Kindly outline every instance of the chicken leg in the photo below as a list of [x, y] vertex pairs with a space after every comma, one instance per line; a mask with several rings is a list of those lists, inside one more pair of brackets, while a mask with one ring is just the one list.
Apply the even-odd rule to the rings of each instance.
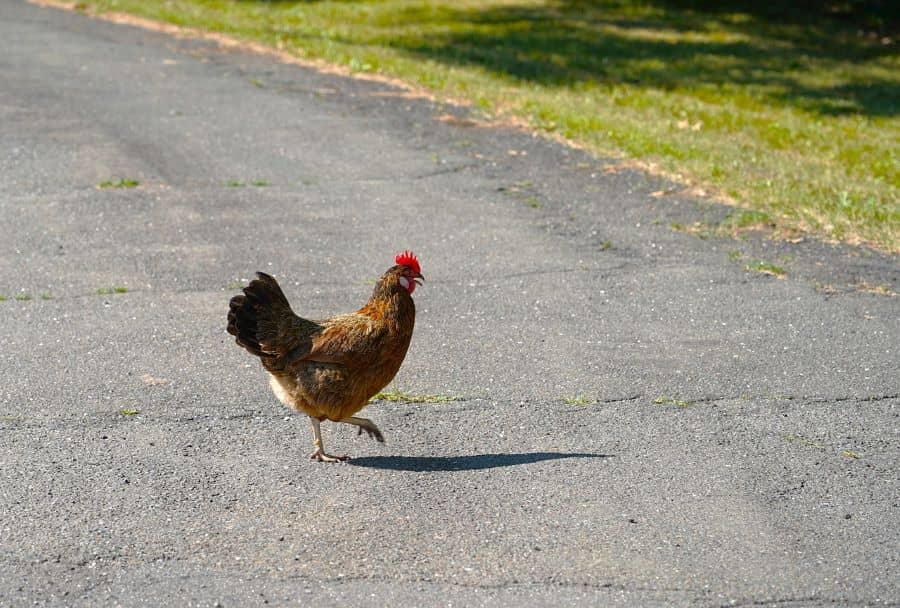
[[320, 421], [316, 418], [310, 417], [311, 424], [314, 438], [314, 443], [315, 449], [309, 458], [321, 462], [343, 462], [350, 459], [348, 455], [340, 456], [332, 456], [325, 453], [322, 440], [320, 425]]
[[340, 422], [350, 424], [358, 427], [358, 436], [365, 430], [370, 437], [374, 437], [378, 442], [383, 443], [385, 442], [384, 437], [379, 428], [369, 419], [360, 417], [350, 417], [340, 420]]

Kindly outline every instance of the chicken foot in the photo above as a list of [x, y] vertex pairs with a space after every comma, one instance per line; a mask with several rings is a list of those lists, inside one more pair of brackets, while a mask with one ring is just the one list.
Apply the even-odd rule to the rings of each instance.
[[310, 453], [310, 459], [322, 462], [342, 462], [350, 459], [348, 455], [338, 456], [327, 455], [324, 450], [320, 426], [320, 422], [317, 418], [310, 417], [311, 424], [313, 432], [315, 449], [311, 455]]
[[354, 425], [358, 427], [358, 435], [361, 435], [363, 431], [366, 431], [370, 437], [374, 437], [378, 442], [383, 443], [385, 442], [384, 436], [378, 427], [369, 419], [360, 417], [349, 417], [341, 420], [338, 422]]

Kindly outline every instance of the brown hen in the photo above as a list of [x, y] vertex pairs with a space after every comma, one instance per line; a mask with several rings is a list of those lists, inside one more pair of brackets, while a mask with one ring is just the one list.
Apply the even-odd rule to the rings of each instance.
[[326, 420], [354, 425], [380, 442], [385, 441], [382, 433], [371, 420], [354, 416], [373, 396], [390, 382], [400, 368], [410, 343], [415, 319], [415, 308], [411, 295], [423, 277], [416, 257], [408, 251], [396, 256], [396, 265], [387, 270], [377, 283], [368, 302], [356, 312], [334, 316], [320, 321], [307, 320], [295, 314], [273, 276], [262, 273], [230, 301], [227, 331], [236, 337], [237, 344], [259, 357], [270, 378], [270, 387], [283, 404], [309, 415], [313, 432], [315, 449], [310, 458], [325, 462], [347, 461], [348, 456], [330, 456], [324, 450], [319, 422]]

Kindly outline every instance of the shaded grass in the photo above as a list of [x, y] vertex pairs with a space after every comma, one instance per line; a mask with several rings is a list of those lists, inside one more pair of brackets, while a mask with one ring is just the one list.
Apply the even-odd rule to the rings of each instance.
[[[900, 161], [896, 143], [900, 138], [900, 56], [890, 30], [895, 15], [867, 9], [866, 2], [821, 3], [828, 11], [734, 2], [503, 0], [411, 1], [407, 0], [306, 2], [234, 0], [99, 0], [83, 3], [93, 10], [123, 10], [166, 21], [260, 41], [295, 54], [341, 64], [356, 72], [378, 72], [399, 77], [446, 98], [466, 99], [487, 115], [525, 119], [536, 129], [576, 141], [597, 153], [632, 158], [765, 215], [765, 225], [783, 231], [809, 231], [827, 238], [869, 243], [890, 251], [900, 251]], [[829, 10], [844, 20], [827, 16]]]

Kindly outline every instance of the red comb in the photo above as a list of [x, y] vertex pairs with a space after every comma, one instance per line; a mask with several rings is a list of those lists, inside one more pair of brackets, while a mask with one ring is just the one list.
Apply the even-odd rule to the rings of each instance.
[[411, 251], [407, 250], [396, 256], [395, 260], [396, 264], [408, 266], [416, 273], [420, 273], [420, 268], [419, 263], [415, 255]]

